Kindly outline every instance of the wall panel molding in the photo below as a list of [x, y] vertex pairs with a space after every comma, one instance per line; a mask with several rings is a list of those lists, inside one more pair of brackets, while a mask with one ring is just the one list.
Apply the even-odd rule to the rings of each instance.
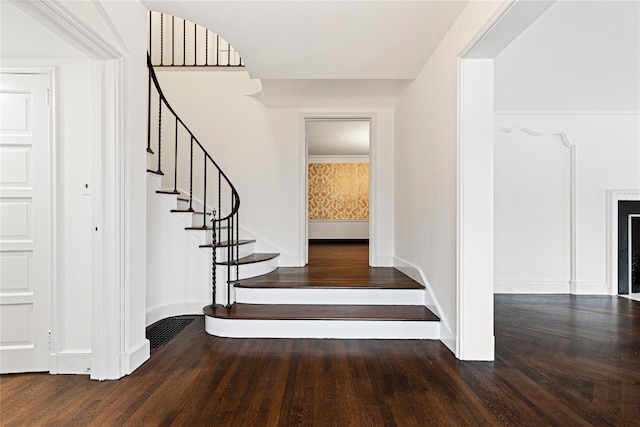
[[576, 146], [563, 131], [556, 130], [540, 132], [526, 127], [517, 126], [515, 127], [496, 127], [496, 131], [514, 135], [520, 133], [524, 133], [536, 137], [556, 137], [564, 146], [570, 150], [570, 163], [569, 167], [570, 181], [570, 257], [570, 285], [574, 285], [569, 289], [575, 289], [577, 264], [576, 261], [576, 229], [577, 225], [576, 210], [576, 195], [577, 191], [576, 186], [577, 181], [576, 164]]

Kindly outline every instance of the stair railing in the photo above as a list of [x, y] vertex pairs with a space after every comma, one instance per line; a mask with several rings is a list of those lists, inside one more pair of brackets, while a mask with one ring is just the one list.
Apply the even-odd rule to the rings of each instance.
[[[216, 295], [217, 291], [216, 274], [216, 248], [226, 248], [226, 261], [220, 264], [226, 265], [227, 307], [231, 306], [231, 285], [233, 281], [233, 267], [235, 267], [235, 281], [239, 280], [239, 215], [240, 198], [237, 191], [227, 176], [189, 128], [177, 114], [167, 100], [160, 86], [149, 55], [147, 61], [149, 75], [147, 152], [156, 156], [157, 169], [148, 171], [162, 176], [163, 182], [172, 181], [173, 189], [159, 191], [162, 193], [188, 197], [188, 208], [180, 211], [203, 215], [202, 226], [196, 226], [191, 229], [212, 230], [212, 307], [217, 306]], [[222, 244], [215, 239], [220, 239], [226, 234], [227, 244]], [[172, 175], [165, 175], [167, 162]], [[202, 168], [198, 168], [199, 161], [194, 164], [194, 159], [200, 158]], [[157, 118], [157, 127], [152, 124], [152, 117]], [[183, 185], [189, 189], [188, 193], [179, 189]], [[207, 226], [209, 211], [211, 226]], [[169, 156], [163, 156], [169, 149]], [[167, 142], [167, 133], [171, 134]], [[183, 159], [188, 152], [188, 159]], [[163, 161], [166, 168], [163, 172]], [[182, 171], [188, 169], [188, 174]], [[199, 201], [196, 196], [202, 197]]]
[[148, 22], [149, 55], [155, 67], [244, 67], [243, 60], [233, 46], [217, 34], [199, 25], [181, 18], [159, 12], [149, 11]]

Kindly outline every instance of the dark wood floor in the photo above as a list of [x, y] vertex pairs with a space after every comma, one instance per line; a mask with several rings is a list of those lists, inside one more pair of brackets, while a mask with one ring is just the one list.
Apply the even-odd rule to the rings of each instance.
[[365, 243], [317, 243], [309, 245], [309, 264], [303, 268], [279, 268], [273, 272], [256, 278], [244, 280], [237, 286], [246, 287], [311, 287], [318, 288], [323, 287], [338, 288], [343, 287], [350, 288], [354, 287], [420, 289], [424, 287], [399, 271], [392, 268], [369, 267], [369, 246]]
[[439, 341], [395, 340], [230, 339], [207, 336], [200, 316], [130, 376], [117, 381], [95, 382], [84, 376], [30, 374], [0, 376], [0, 424], [7, 426], [41, 425], [64, 426], [210, 425], [215, 426], [485, 426], [640, 426], [640, 302], [615, 297], [557, 295], [553, 296], [497, 296], [495, 302], [496, 362], [459, 362]]

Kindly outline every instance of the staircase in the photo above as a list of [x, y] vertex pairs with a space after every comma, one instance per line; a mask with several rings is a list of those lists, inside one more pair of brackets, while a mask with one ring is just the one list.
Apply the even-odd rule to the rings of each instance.
[[[425, 307], [427, 296], [425, 288], [402, 274], [377, 282], [368, 276], [310, 278], [301, 276], [308, 268], [278, 268], [279, 253], [256, 253], [257, 238], [241, 227], [239, 219], [240, 197], [231, 182], [197, 138], [172, 108], [159, 85], [150, 56], [148, 60], [149, 77], [148, 202], [148, 210], [155, 218], [148, 227], [148, 240], [154, 248], [151, 252], [163, 254], [147, 264], [161, 263], [160, 271], [151, 271], [149, 286], [159, 283], [167, 290], [159, 292], [158, 301], [178, 301], [170, 308], [164, 308], [159, 302], [147, 319], [148, 325], [161, 318], [183, 314], [196, 314], [196, 307], [205, 314], [205, 329], [209, 334], [224, 337], [440, 339], [440, 323], [438, 317]], [[186, 259], [189, 266], [170, 265], [175, 258]], [[150, 16], [149, 23], [159, 20]], [[346, 276], [351, 268], [347, 264]]]

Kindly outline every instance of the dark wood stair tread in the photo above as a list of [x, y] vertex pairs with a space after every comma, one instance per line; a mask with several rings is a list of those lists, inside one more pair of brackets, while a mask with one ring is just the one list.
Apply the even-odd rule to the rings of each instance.
[[[205, 226], [199, 226], [185, 227], [185, 230], [192, 230], [211, 231], [212, 229], [213, 228], [209, 225]], [[223, 227], [215, 227], [217, 231], [218, 230], [225, 230], [229, 227], [225, 226], [221, 226]]]
[[163, 176], [165, 174], [161, 171], [147, 169], [147, 172], [150, 173], [157, 175]]
[[[185, 230], [200, 230], [204, 231], [208, 230], [212, 230], [212, 227], [210, 226], [193, 226], [191, 227], [185, 227]], [[215, 228], [218, 229], [218, 227]]]
[[211, 215], [211, 212], [209, 212], [205, 213], [201, 211], [197, 211], [185, 209], [174, 209], [169, 212], [174, 213], [189, 213], [199, 215], [205, 214], [207, 215]]
[[378, 305], [309, 305], [285, 304], [281, 305], [271, 304], [247, 304], [237, 303], [229, 308], [218, 306], [214, 308], [208, 306], [203, 309], [204, 314], [211, 317], [227, 319], [262, 320], [357, 320], [380, 321], [440, 321], [436, 315], [424, 306], [400, 306]]
[[265, 261], [273, 259], [279, 256], [279, 253], [255, 253], [242, 258], [241, 258], [236, 262], [219, 262], [215, 264], [220, 265], [229, 265], [233, 264], [243, 265]]
[[156, 190], [156, 193], [159, 194], [180, 195], [182, 195], [182, 193], [178, 191], [170, 190], [166, 190], [162, 189], [164, 190]]
[[337, 279], [315, 280], [302, 282], [294, 281], [289, 282], [281, 281], [273, 281], [271, 282], [263, 280], [257, 281], [252, 278], [239, 281], [235, 286], [240, 288], [257, 289], [378, 289], [401, 290], [424, 290], [423, 286], [416, 282], [411, 283], [407, 282], [391, 283], [387, 281], [382, 281], [379, 283], [373, 280], [343, 279]]
[[[236, 246], [254, 243], [257, 241], [255, 240], [240, 240], [239, 242], [233, 241], [232, 240], [231, 245], [228, 241], [224, 241], [217, 243], [216, 247], [220, 248], [232, 246]], [[208, 244], [204, 245], [200, 245], [200, 248], [208, 248], [212, 247], [212, 244]]]
[[424, 286], [392, 267], [368, 267], [353, 263], [346, 259], [342, 259], [338, 261], [310, 263], [307, 267], [282, 267], [272, 272], [262, 276], [242, 280], [241, 286], [245, 288], [368, 288], [391, 289], [417, 289], [424, 290]]

